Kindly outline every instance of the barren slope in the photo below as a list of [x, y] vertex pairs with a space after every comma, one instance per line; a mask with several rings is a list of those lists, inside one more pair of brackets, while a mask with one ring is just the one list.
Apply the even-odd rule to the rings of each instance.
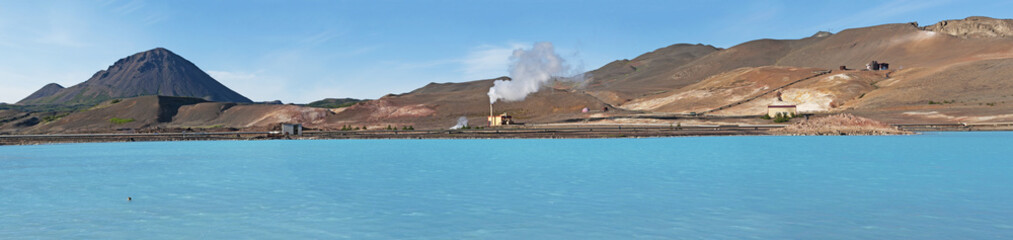
[[637, 72], [645, 71], [641, 74], [632, 74], [627, 78], [607, 84], [599, 84], [600, 79], [590, 82], [589, 93], [614, 105], [623, 104], [634, 99], [645, 97], [657, 97], [650, 95], [661, 94], [699, 82], [711, 76], [744, 67], [755, 67], [773, 65], [782, 57], [794, 50], [822, 40], [825, 35], [819, 35], [797, 40], [780, 40], [766, 39], [756, 40], [737, 45], [728, 49], [714, 51], [690, 62], [679, 65], [670, 65], [652, 66], [645, 66], [637, 68]]
[[785, 85], [793, 81], [812, 75], [821, 69], [785, 67], [763, 67], [753, 68], [745, 67], [713, 76], [703, 81], [672, 91], [663, 97], [638, 99], [620, 107], [635, 110], [673, 112], [681, 113], [702, 112], [751, 97]]
[[588, 72], [588, 82], [587, 89], [594, 93], [601, 93], [600, 97], [611, 103], [615, 104], [623, 101], [627, 98], [652, 92], [663, 91], [668, 88], [668, 78], [671, 71], [700, 58], [721, 49], [708, 45], [676, 44], [643, 54], [631, 60], [620, 60], [614, 61], [598, 69]]
[[912, 24], [890, 24], [877, 26], [844, 30], [823, 40], [791, 52], [775, 64], [785, 66], [797, 66], [836, 69], [843, 64], [851, 69], [864, 69], [867, 63], [874, 61], [890, 63], [890, 69], [902, 69], [918, 67], [938, 67], [962, 62], [1013, 57], [1013, 40], [1002, 38], [980, 38], [964, 39], [949, 35], [930, 31], [925, 31]]
[[182, 106], [171, 122], [166, 126], [177, 128], [196, 128], [219, 127], [250, 129], [268, 129], [282, 123], [300, 123], [310, 127], [327, 127], [321, 125], [328, 116], [335, 115], [329, 110], [324, 108], [306, 107], [294, 105], [259, 104], [244, 104], [213, 102], [207, 102], [192, 105]]
[[[489, 101], [487, 93], [495, 79], [459, 83], [432, 83], [424, 87], [405, 94], [385, 96], [379, 99], [359, 103], [343, 110], [328, 120], [330, 126], [339, 126], [346, 124], [358, 126], [363, 125], [374, 128], [388, 125], [403, 126], [411, 125], [417, 128], [448, 128], [456, 124], [458, 118], [465, 115], [473, 126], [487, 126], [486, 117], [489, 112]], [[581, 114], [581, 109], [585, 107], [595, 110], [600, 113], [602, 108], [609, 106], [588, 95], [577, 91], [548, 88], [528, 96], [525, 100], [516, 102], [497, 102], [494, 107], [496, 114], [506, 112], [513, 116], [515, 121], [526, 123], [555, 121], [572, 118], [579, 118], [589, 114]]]
[[96, 106], [91, 109], [80, 112], [76, 112], [55, 121], [37, 125], [27, 130], [30, 132], [45, 133], [114, 132], [118, 129], [134, 129], [156, 127], [171, 120], [181, 106], [198, 103], [206, 101], [198, 98], [155, 96], [144, 96], [128, 99], [107, 101]]
[[880, 88], [868, 94], [854, 105], [854, 112], [891, 122], [974, 122], [1013, 121], [1013, 59], [998, 59], [964, 63], [937, 69], [920, 69], [898, 74], [894, 78], [877, 84]]

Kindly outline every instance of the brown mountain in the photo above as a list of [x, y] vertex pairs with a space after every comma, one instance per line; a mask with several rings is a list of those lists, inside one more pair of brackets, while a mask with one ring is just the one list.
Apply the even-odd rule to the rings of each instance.
[[[798, 105], [800, 110], [816, 113], [850, 112], [895, 123], [908, 122], [957, 122], [1006, 121], [1013, 120], [1006, 102], [1013, 102], [1013, 88], [1010, 84], [1011, 75], [1007, 67], [1013, 58], [1013, 34], [1008, 26], [1013, 20], [972, 17], [962, 20], [949, 20], [925, 27], [914, 24], [890, 24], [845, 30], [833, 35], [825, 34], [798, 40], [759, 40], [716, 51], [679, 67], [685, 69], [703, 70], [699, 76], [689, 78], [678, 74], [668, 78], [671, 88], [655, 93], [643, 92], [641, 96], [626, 100], [619, 107], [637, 111], [675, 113], [707, 112], [711, 115], [752, 115], [761, 113], [774, 97], [772, 90], [782, 91], [785, 100]], [[891, 69], [883, 71], [865, 71], [865, 64], [871, 61], [889, 62]], [[812, 77], [822, 71], [832, 71], [828, 74]], [[591, 90], [606, 92], [615, 90], [604, 88]], [[847, 66], [849, 70], [839, 70], [838, 66]], [[690, 85], [675, 86], [680, 81]]]
[[164, 48], [157, 48], [135, 54], [117, 61], [107, 69], [99, 71], [86, 81], [77, 85], [50, 93], [55, 88], [49, 85], [17, 103], [25, 105], [54, 104], [63, 104], [72, 105], [79, 104], [90, 105], [114, 98], [124, 98], [149, 95], [195, 97], [210, 101], [233, 102], [251, 102], [249, 99], [231, 90], [211, 77], [191, 62]]
[[51, 96], [66, 88], [58, 84], [54, 83], [51, 83], [46, 85], [42, 88], [33, 93], [27, 97], [20, 101], [21, 102], [29, 101], [46, 97]]
[[587, 87], [593, 93], [599, 93], [599, 97], [613, 104], [621, 102], [625, 99], [636, 97], [647, 93], [667, 90], [682, 84], [674, 72], [679, 70], [683, 66], [695, 60], [721, 50], [709, 45], [674, 44], [639, 56], [631, 60], [620, 60], [614, 61], [598, 69], [588, 72]]

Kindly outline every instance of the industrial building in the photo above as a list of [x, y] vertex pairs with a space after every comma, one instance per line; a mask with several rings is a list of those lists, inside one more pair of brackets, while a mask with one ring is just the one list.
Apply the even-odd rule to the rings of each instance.
[[784, 116], [792, 116], [797, 115], [797, 105], [789, 103], [783, 101], [781, 95], [783, 94], [779, 91], [775, 93], [776, 99], [772, 103], [768, 105], [767, 110], [767, 116], [774, 117], [779, 113]]
[[301, 124], [293, 124], [283, 123], [281, 126], [281, 134], [285, 135], [294, 136], [301, 136], [302, 134], [303, 129]]
[[488, 117], [489, 125], [490, 126], [495, 126], [510, 125], [514, 123], [511, 116], [505, 113], [502, 114], [497, 116], [493, 115]]
[[785, 116], [790, 116], [797, 115], [797, 109], [796, 105], [791, 104], [787, 104], [783, 102], [776, 102], [771, 104], [767, 108], [767, 115], [773, 117], [779, 113]]

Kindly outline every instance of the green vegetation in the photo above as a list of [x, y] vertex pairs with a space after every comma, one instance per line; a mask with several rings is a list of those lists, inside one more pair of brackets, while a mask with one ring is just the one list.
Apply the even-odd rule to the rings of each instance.
[[949, 104], [956, 103], [956, 101], [954, 100], [949, 100], [947, 101], [945, 100], [941, 102], [938, 102], [930, 100], [930, 101], [927, 103], [931, 105], [940, 104]]
[[120, 102], [123, 100], [119, 99], [115, 99], [110, 102], [111, 104], [115, 104]]
[[791, 119], [782, 114], [783, 113], [776, 113], [776, 114], [773, 118], [773, 122], [778, 123], [782, 123], [787, 122]]
[[[793, 113], [789, 115], [790, 114], [784, 114], [779, 112], [772, 118], [774, 123], [784, 123], [790, 121], [790, 119], [798, 117], [799, 116]], [[770, 117], [768, 116], [767, 116], [768, 118]]]
[[42, 118], [43, 122], [51, 122], [57, 120], [70, 114], [69, 112], [65, 112], [65, 113], [56, 114], [48, 116], [46, 116]]
[[135, 121], [135, 119], [131, 118], [120, 118], [114, 117], [109, 120], [109, 121], [114, 124], [123, 124]]
[[767, 120], [771, 120], [773, 118], [768, 114], [764, 114], [766, 115], [761, 116], [761, 119]]
[[[103, 102], [114, 98], [105, 93], [101, 93], [89, 96], [85, 96], [83, 93], [76, 95], [71, 99], [61, 104], [62, 105], [69, 105], [74, 104], [81, 105], [85, 105], [89, 107], [97, 105]], [[53, 98], [46, 102], [41, 103], [50, 103], [55, 102], [55, 98]], [[87, 87], [82, 90], [87, 93]], [[54, 97], [57, 95], [55, 95], [50, 97]]]
[[0, 104], [0, 110], [15, 110], [27, 112], [72, 112], [81, 110], [86, 109], [92, 107], [92, 105], [22, 105]]
[[[367, 130], [367, 126], [361, 126], [361, 127], [349, 125], [343, 125], [340, 130], [341, 131], [351, 131], [355, 130], [356, 131], [363, 130]], [[388, 130], [390, 130], [389, 128]], [[395, 128], [394, 130], [396, 130]]]
[[669, 129], [672, 130], [681, 129], [681, 123], [680, 123], [676, 122], [678, 123], [672, 124], [670, 123]]
[[225, 128], [224, 125], [220, 124], [215, 124], [217, 125], [196, 126], [186, 126], [183, 128], [187, 128], [187, 129], [192, 131], [194, 129], [203, 130], [221, 128]]

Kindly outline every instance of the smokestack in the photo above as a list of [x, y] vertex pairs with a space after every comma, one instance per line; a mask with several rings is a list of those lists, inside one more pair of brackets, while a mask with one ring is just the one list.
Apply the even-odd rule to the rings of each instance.
[[490, 128], [491, 127], [493, 123], [492, 122], [494, 117], [493, 107], [493, 102], [490, 102], [490, 112], [488, 120], [489, 124]]

